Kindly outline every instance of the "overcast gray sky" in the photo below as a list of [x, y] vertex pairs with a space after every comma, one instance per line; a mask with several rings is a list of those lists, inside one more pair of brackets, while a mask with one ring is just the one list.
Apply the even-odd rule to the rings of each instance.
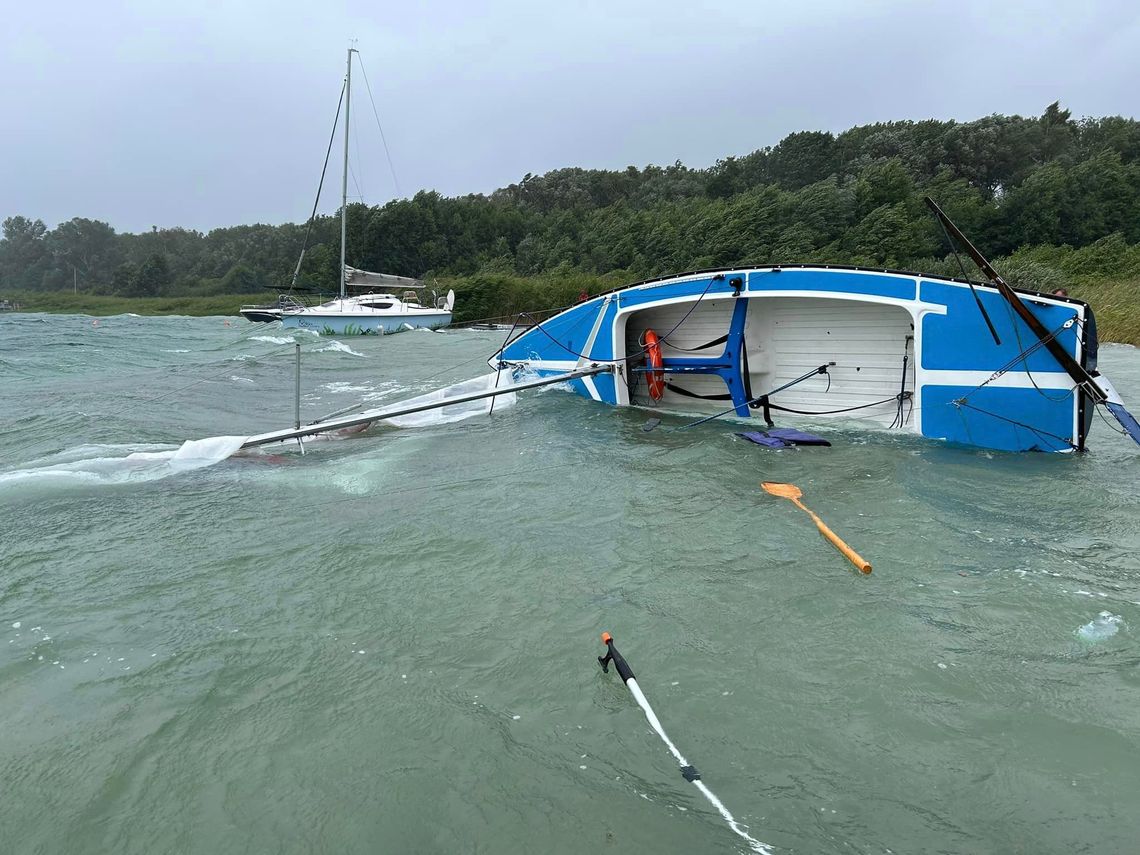
[[[698, 167], [776, 143], [789, 132], [811, 129], [841, 130], [873, 121], [938, 117], [967, 120], [995, 112], [1035, 115], [1057, 98], [1078, 117], [1140, 114], [1140, 5], [1134, 2], [907, 2], [884, 0], [799, 2], [626, 0], [389, 3], [324, 0], [256, 2], [19, 2], [7, 0], [0, 25], [0, 218], [20, 213], [54, 225], [75, 216], [101, 219], [126, 232], [177, 225], [200, 229], [241, 223], [303, 221], [308, 217], [340, 87], [348, 41], [355, 37], [377, 103], [403, 196], [428, 187], [449, 195], [483, 192], [562, 166], [610, 168], [680, 161]], [[377, 205], [396, 195], [364, 87], [354, 73], [354, 165], [364, 200]], [[337, 209], [339, 177], [324, 191], [322, 210]]]

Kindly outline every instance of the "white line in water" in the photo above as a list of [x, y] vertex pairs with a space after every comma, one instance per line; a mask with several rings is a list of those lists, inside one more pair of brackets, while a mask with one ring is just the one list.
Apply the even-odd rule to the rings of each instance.
[[[773, 850], [766, 844], [750, 836], [740, 825], [722, 802], [700, 779], [696, 778], [691, 781], [718, 811], [733, 831], [748, 842], [751, 849], [760, 855], [774, 855]], [[652, 708], [637, 684], [636, 678], [631, 676], [625, 683], [642, 709], [649, 723], [665, 743], [668, 748], [683, 769], [692, 767], [667, 735]]]

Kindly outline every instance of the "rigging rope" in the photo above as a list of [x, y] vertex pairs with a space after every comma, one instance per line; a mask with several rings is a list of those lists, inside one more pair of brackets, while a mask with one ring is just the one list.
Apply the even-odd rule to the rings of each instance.
[[978, 308], [997, 346], [1001, 346], [1001, 341], [987, 312], [983, 305], [971, 279], [968, 275], [955, 245], [944, 222], [941, 217], [936, 216], [965, 280], [969, 286]]
[[908, 392], [904, 392], [884, 399], [866, 404], [850, 407], [826, 411], [805, 411], [797, 410], [773, 404], [769, 404], [769, 409], [801, 415], [813, 416], [818, 415], [833, 415], [881, 406], [892, 401], [896, 401], [900, 399], [907, 400], [911, 400], [912, 393]]
[[366, 71], [358, 51], [357, 56], [358, 63], [365, 81], [367, 90], [373, 110], [374, 115], [381, 138], [394, 183], [397, 197], [403, 197], [384, 132], [378, 116], [378, 112], [374, 101]]
[[[649, 353], [643, 341], [639, 339], [638, 344], [643, 350], [619, 358], [607, 359], [599, 359], [576, 351], [556, 339], [552, 334], [542, 327], [542, 322], [538, 322], [528, 313], [524, 312], [519, 315], [527, 318], [534, 323], [531, 329], [537, 329], [558, 346], [575, 357], [602, 365], [607, 364], [627, 363]], [[660, 343], [665, 343], [668, 339], [692, 314], [708, 293], [714, 282], [724, 280], [724, 274], [718, 274], [710, 278], [704, 290], [682, 318], [666, 333], [658, 338]]]
[[[752, 398], [743, 403], [750, 407], [763, 401], [770, 396], [785, 390], [818, 374], [824, 374], [828, 376], [829, 388], [830, 386], [830, 376], [827, 369], [836, 363], [829, 362], [771, 391]], [[682, 430], [693, 427], [735, 412], [738, 406], [734, 406], [720, 412], [680, 426], [675, 430]]]
[[1124, 436], [1130, 436], [1128, 431], [1120, 427], [1115, 426], [1104, 417], [1101, 407], [1103, 405], [1096, 405], [1094, 408], [1101, 419], [1107, 426], [1108, 428], [1114, 432]]
[[[444, 368], [426, 377], [423, 382], [430, 381], [440, 376], [477, 361], [487, 361], [486, 357], [477, 355]], [[368, 401], [362, 400], [349, 406], [315, 419], [312, 423], [317, 423], [347, 413], [364, 406]], [[525, 317], [534, 318], [527, 312], [522, 312], [517, 315], [512, 330], [516, 327], [519, 319]], [[549, 311], [560, 312], [572, 306], [566, 306], [557, 309], [547, 310], [534, 310], [537, 311]], [[509, 316], [499, 315], [484, 320], [491, 320]], [[480, 321], [469, 321], [459, 327], [461, 328], [467, 324], [477, 323]]]
[[[351, 178], [352, 176], [353, 183], [357, 191], [357, 197], [362, 204], [367, 204], [366, 202], [355, 172], [349, 163], [349, 171]], [[358, 152], [358, 160], [359, 158], [359, 150]]]
[[[350, 130], [350, 134], [353, 146], [356, 152], [356, 156], [357, 168], [362, 168], [364, 162], [360, 152], [359, 133], [354, 125]], [[356, 186], [362, 203], [367, 204], [364, 197], [363, 191], [353, 171], [353, 179]], [[352, 167], [350, 162], [349, 167], [352, 173]]]
[[[906, 385], [910, 345], [913, 340], [913, 335], [906, 335], [904, 343], [904, 354], [902, 368], [902, 375], [900, 391], [897, 397], [898, 403], [895, 417], [889, 425], [889, 429], [897, 428], [902, 429], [910, 418], [913, 412], [913, 398], [906, 395]], [[910, 400], [910, 409], [904, 418], [904, 400]]]
[[[1076, 387], [1071, 389], [1059, 398], [1053, 398], [1040, 389], [1028, 368], [1028, 357], [1041, 348], [1045, 346], [1065, 329], [1069, 327], [1073, 322], [1080, 323], [1076, 317], [1067, 320], [1035, 344], [1020, 352], [995, 372], [984, 382], [968, 392], [959, 400], [964, 401], [971, 395], [988, 385], [1010, 371], [1019, 362], [1024, 361], [1026, 373], [1034, 387], [1046, 399], [1056, 402], [1060, 402], [1071, 396]], [[1018, 336], [1019, 345], [1021, 344], [1020, 337]]]
[[[509, 313], [477, 319], [468, 320], [458, 324], [451, 324], [447, 329], [464, 329], [480, 323], [499, 322], [511, 321], [516, 324], [523, 316], [532, 317], [535, 313], [548, 312], [552, 313], [551, 317], [574, 306], [576, 304], [569, 304], [564, 306], [547, 309], [537, 309], [515, 313]], [[531, 327], [527, 327], [519, 335], [525, 334]]]
[[1039, 338], [1038, 343], [1032, 346], [1028, 351], [1024, 349], [1013, 308], [1007, 301], [1006, 308], [1017, 339], [1019, 348], [1022, 348], [1022, 354], [1014, 360], [1021, 359], [1024, 363], [1024, 369], [1030, 382], [1040, 395], [1050, 401], [1057, 403], [1064, 401], [1072, 395], [1076, 387], [1071, 388], [1060, 397], [1055, 398], [1047, 394], [1039, 387], [1030, 370], [1028, 360], [1028, 355], [1053, 340], [1061, 331], [1069, 326], [1069, 320], [1078, 321], [1075, 314], [1072, 319], [1067, 320], [1059, 327], [1050, 333], [1044, 338]]
[[[505, 347], [516, 327], [518, 322], [517, 318], [514, 325], [513, 324], [505, 339], [500, 351]], [[495, 388], [498, 388], [500, 378], [503, 365], [502, 365], [501, 361], [496, 371]], [[488, 416], [492, 413], [497, 399], [492, 398], [490, 406], [488, 410]]]
[[[1077, 450], [1077, 446], [1072, 443], [1071, 438], [1063, 437], [1005, 416], [985, 410], [968, 403], [963, 398], [949, 403], [957, 408], [967, 408], [1026, 429], [1039, 436], [1046, 436], [1059, 441], [1071, 449]], [[969, 435], [969, 429], [967, 424], [967, 432]]]
[[344, 100], [345, 89], [347, 85], [347, 79], [342, 85], [341, 91], [326, 153], [314, 205], [307, 226], [304, 240], [300, 255], [290, 285], [290, 292], [295, 287], [297, 282], [317, 212], [333, 144], [335, 139], [337, 127], [339, 122], [339, 117]]

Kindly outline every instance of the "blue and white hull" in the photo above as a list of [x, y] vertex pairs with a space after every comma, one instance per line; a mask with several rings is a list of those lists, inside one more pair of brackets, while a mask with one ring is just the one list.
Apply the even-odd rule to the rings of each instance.
[[[449, 291], [447, 297], [440, 300], [437, 306], [424, 306], [414, 300], [414, 292], [409, 292], [403, 299], [387, 293], [374, 293], [335, 299], [314, 307], [286, 308], [281, 314], [282, 327], [305, 329], [328, 335], [385, 335], [413, 329], [439, 329], [450, 325], [455, 292]], [[397, 279], [383, 274], [364, 274], [375, 277]]]
[[[518, 367], [546, 376], [594, 362], [612, 364], [613, 372], [572, 381], [577, 392], [604, 403], [697, 414], [727, 411], [739, 417], [762, 416], [783, 421], [828, 418], [860, 418], [889, 429], [986, 449], [1058, 451], [1083, 450], [1095, 403], [1087, 390], [1079, 386], [994, 287], [974, 285], [1001, 342], [995, 343], [967, 282], [908, 273], [805, 265], [701, 272], [639, 283], [580, 303], [518, 336], [489, 361], [493, 368]], [[1020, 297], [1054, 339], [1081, 366], [1096, 376], [1096, 327], [1088, 304], [1064, 297], [1021, 292]], [[660, 337], [664, 393], [657, 401], [648, 392], [645, 335], [651, 329]]]
[[283, 327], [306, 329], [325, 335], [382, 335], [420, 328], [440, 329], [451, 323], [451, 313], [443, 312], [408, 315], [352, 314], [312, 313], [283, 314], [281, 318]]

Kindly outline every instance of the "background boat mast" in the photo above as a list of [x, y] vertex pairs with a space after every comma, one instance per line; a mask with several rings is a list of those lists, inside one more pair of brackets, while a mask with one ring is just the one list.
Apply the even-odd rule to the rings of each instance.
[[347, 53], [347, 62], [345, 102], [344, 145], [344, 160], [342, 180], [341, 237], [340, 252], [340, 283], [339, 292], [342, 299], [346, 296], [346, 258], [347, 198], [349, 143], [349, 116], [351, 101], [351, 70], [352, 54], [356, 51], [350, 47]]

